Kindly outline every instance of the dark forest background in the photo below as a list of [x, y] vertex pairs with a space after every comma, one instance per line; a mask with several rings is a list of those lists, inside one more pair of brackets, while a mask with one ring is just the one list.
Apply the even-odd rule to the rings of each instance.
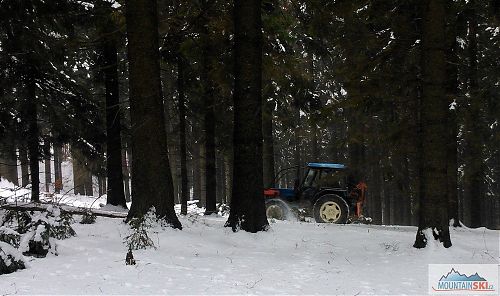
[[[377, 224], [417, 225], [422, 161], [419, 153], [422, 127], [428, 123], [422, 117], [423, 64], [428, 48], [423, 46], [425, 0], [336, 0], [259, 0], [262, 19], [262, 108], [261, 125], [253, 128], [262, 129], [264, 186], [272, 186], [274, 174], [285, 168], [317, 161], [345, 163], [369, 184], [365, 213]], [[53, 160], [55, 171], [45, 169], [47, 183], [55, 184], [55, 191], [74, 189], [75, 193], [91, 195], [93, 185], [102, 194], [118, 180], [116, 205], [121, 203], [120, 195], [130, 199], [131, 129], [127, 52], [125, 3], [121, 1], [5, 0], [0, 2], [0, 176], [22, 186], [38, 182], [39, 159]], [[216, 203], [230, 203], [233, 169], [234, 18], [232, 1], [210, 0], [186, 1], [158, 1], [159, 54], [167, 146], [176, 204], [192, 196], [210, 213], [216, 211]], [[500, 229], [500, 1], [494, 0], [445, 1], [445, 33], [436, 44], [446, 55], [446, 78], [444, 86], [447, 104], [445, 120], [435, 123], [446, 129], [446, 180], [439, 185], [447, 189], [449, 208], [467, 226]], [[72, 159], [75, 177], [74, 188], [61, 188], [61, 161]], [[297, 172], [293, 170], [276, 185], [292, 187]], [[92, 184], [92, 175], [98, 177], [98, 184]]]

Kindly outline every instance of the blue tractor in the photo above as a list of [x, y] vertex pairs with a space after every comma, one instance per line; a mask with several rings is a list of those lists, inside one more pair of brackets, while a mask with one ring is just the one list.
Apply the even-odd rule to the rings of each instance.
[[[301, 182], [296, 179], [294, 188], [269, 188], [264, 190], [264, 194], [266, 201], [266, 213], [269, 218], [273, 218], [281, 220], [286, 220], [293, 215], [291, 209], [307, 209], [318, 223], [333, 223], [342, 224], [354, 221], [366, 220], [362, 214], [362, 210], [367, 186], [364, 182], [357, 180], [345, 165], [336, 163], [307, 163], [306, 170], [304, 176]], [[289, 168], [278, 172], [277, 180], [283, 172], [293, 168]]]

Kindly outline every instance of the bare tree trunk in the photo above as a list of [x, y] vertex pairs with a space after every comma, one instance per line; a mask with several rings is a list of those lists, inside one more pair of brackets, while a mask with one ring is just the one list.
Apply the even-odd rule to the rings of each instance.
[[19, 147], [19, 158], [21, 169], [21, 183], [22, 187], [26, 187], [29, 183], [30, 182], [29, 165], [28, 155], [26, 147], [23, 143]]
[[269, 103], [265, 97], [263, 100], [262, 124], [263, 138], [263, 165], [264, 169], [263, 173], [264, 179], [264, 186], [267, 188], [276, 186], [274, 183], [274, 177], [275, 172], [274, 163], [274, 152], [273, 129], [273, 105], [270, 101]]
[[381, 192], [382, 202], [383, 224], [385, 225], [389, 225], [391, 224], [390, 217], [390, 193], [387, 189], [386, 182], [384, 182], [384, 177], [382, 173], [381, 180], [382, 180], [381, 185]]
[[201, 158], [201, 153], [200, 148], [201, 146], [194, 138], [193, 143], [193, 161], [192, 159], [193, 165], [193, 198], [199, 200], [201, 203], [202, 197], [202, 172], [201, 172], [203, 165], [202, 167]]
[[104, 19], [99, 29], [103, 32], [104, 38], [102, 46], [104, 80], [106, 95], [106, 158], [107, 192], [107, 204], [127, 208], [124, 190], [124, 181], [122, 167], [122, 150], [121, 127], [121, 120], [122, 114], [120, 106], [119, 91], [118, 69], [117, 28], [112, 17], [113, 10], [111, 4], [99, 2], [100, 4]]
[[236, 231], [240, 228], [249, 232], [255, 232], [267, 230], [269, 225], [266, 217], [263, 190], [262, 143], [262, 33], [261, 0], [236, 0], [234, 8], [234, 25], [235, 29], [234, 42], [235, 82], [233, 97], [234, 101], [234, 135], [233, 139], [234, 159], [233, 186], [230, 215], [225, 225]]
[[43, 145], [44, 151], [44, 167], [45, 173], [44, 171], [45, 177], [45, 191], [48, 192], [50, 191], [50, 185], [52, 182], [51, 161], [51, 154], [50, 150], [51, 146], [48, 137], [45, 137], [44, 140], [44, 147]]
[[209, 215], [216, 212], [216, 196], [217, 192], [216, 168], [215, 124], [215, 96], [216, 92], [215, 83], [213, 76], [214, 69], [213, 64], [216, 62], [213, 50], [213, 46], [210, 34], [209, 25], [209, 17], [211, 10], [207, 0], [202, 0], [201, 3], [205, 13], [203, 18], [201, 27], [202, 57], [201, 80], [203, 87], [204, 117], [205, 145], [204, 149], [205, 173], [205, 215]]
[[[369, 181], [370, 186], [368, 188], [371, 203], [369, 204], [370, 210], [370, 214], [374, 224], [383, 224], [382, 213], [382, 207], [381, 202], [382, 204], [381, 191], [382, 191], [381, 186], [381, 182], [379, 161], [378, 160], [376, 165], [372, 166], [371, 171], [372, 178]], [[380, 155], [376, 151], [378, 150], [374, 150], [374, 155]]]
[[58, 144], [59, 143], [54, 143], [54, 183], [55, 193], [60, 193], [63, 188], [62, 175], [62, 145]]
[[163, 102], [160, 77], [157, 4], [156, 0], [126, 0], [126, 13], [128, 45], [129, 79], [129, 91], [131, 114], [131, 132], [133, 161], [132, 166], [132, 204], [127, 219], [144, 216], [151, 207], [155, 207], [157, 216], [166, 220], [172, 227], [181, 229], [182, 227], [174, 211], [174, 190], [169, 161]]
[[468, 50], [469, 63], [468, 76], [469, 87], [468, 91], [470, 95], [468, 104], [465, 109], [464, 132], [465, 147], [464, 150], [464, 174], [463, 178], [464, 190], [464, 198], [469, 205], [470, 213], [470, 227], [478, 227], [483, 226], [482, 220], [481, 209], [482, 196], [484, 195], [483, 138], [481, 124], [482, 112], [481, 108], [482, 104], [479, 92], [477, 69], [477, 39], [476, 35], [478, 30], [477, 17], [475, 8], [476, 2], [472, 0], [469, 3]]
[[447, 52], [446, 50], [447, 64], [446, 70], [447, 74], [447, 93], [449, 109], [448, 116], [448, 131], [447, 158], [448, 196], [448, 215], [449, 220], [453, 220], [453, 227], [460, 227], [458, 208], [458, 129], [456, 103], [458, 96], [458, 69], [457, 40], [457, 13], [454, 1], [447, 0], [448, 7], [447, 42]]
[[233, 165], [232, 161], [231, 152], [226, 152], [225, 156], [224, 156], [225, 176], [226, 185], [225, 186], [225, 202], [226, 204], [230, 204], [231, 200], [232, 186], [232, 176], [233, 174], [232, 169]]
[[446, 96], [446, 57], [445, 53], [446, 43], [445, 27], [446, 23], [446, 1], [426, 0], [423, 5], [422, 64], [422, 73], [423, 85], [422, 102], [420, 110], [421, 114], [421, 131], [422, 147], [421, 154], [422, 168], [421, 173], [422, 179], [420, 198], [420, 217], [414, 248], [424, 248], [431, 237], [425, 237], [424, 230], [428, 228], [432, 228], [433, 238], [442, 242], [445, 248], [451, 247], [451, 242], [448, 221], [448, 187], [442, 185], [447, 183], [447, 134], [446, 119], [448, 106]]
[[101, 196], [107, 193], [107, 184], [105, 176], [101, 175], [98, 175], [98, 195]]
[[205, 148], [205, 144], [201, 144], [199, 148], [200, 149], [199, 160], [200, 183], [200, 190], [199, 205], [202, 207], [206, 207], [206, 165], [205, 154], [206, 156]]
[[36, 202], [40, 202], [39, 185], [40, 187], [39, 172], [39, 137], [38, 114], [38, 105], [36, 93], [36, 87], [32, 72], [27, 74], [25, 85], [27, 91], [27, 95], [25, 109], [25, 119], [28, 126], [28, 133], [27, 142], [31, 183], [31, 201]]
[[126, 203], [131, 201], [130, 190], [130, 184], [129, 186], [130, 178], [130, 169], [129, 171], [130, 156], [128, 148], [124, 148], [126, 149], [122, 149], [122, 166], [124, 186], [124, 191]]
[[84, 155], [76, 148], [71, 149], [73, 168], [74, 192], [76, 194], [91, 196], [93, 195], [92, 175], [88, 161]]
[[178, 72], [177, 83], [178, 99], [179, 117], [179, 134], [180, 156], [181, 185], [181, 214], [186, 216], [187, 212], [187, 205], [189, 192], [188, 191], [188, 181], [187, 164], [186, 129], [186, 113], [184, 85], [184, 61], [182, 56], [178, 56], [177, 67]]
[[224, 163], [222, 153], [221, 151], [217, 151], [216, 158], [216, 162], [217, 182], [217, 195], [216, 200], [217, 204], [219, 204], [223, 202], [223, 201], [225, 182], [224, 177], [225, 179], [224, 168]]

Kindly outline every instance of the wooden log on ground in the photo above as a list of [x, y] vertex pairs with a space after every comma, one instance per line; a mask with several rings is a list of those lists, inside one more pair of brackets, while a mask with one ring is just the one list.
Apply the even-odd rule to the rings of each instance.
[[55, 206], [60, 207], [62, 211], [67, 213], [81, 215], [86, 212], [92, 212], [94, 215], [103, 217], [114, 218], [127, 218], [127, 212], [115, 212], [107, 211], [96, 209], [92, 209], [62, 205], [60, 205], [49, 203], [36, 203], [14, 204], [8, 203], [6, 204], [0, 205], [0, 209], [12, 210], [21, 211], [47, 211], [48, 206]]

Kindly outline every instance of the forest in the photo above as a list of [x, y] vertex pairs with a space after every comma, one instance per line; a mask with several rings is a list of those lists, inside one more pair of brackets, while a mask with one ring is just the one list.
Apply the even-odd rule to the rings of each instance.
[[[376, 225], [418, 225], [416, 247], [426, 246], [422, 230], [432, 228], [446, 247], [451, 246], [448, 225], [499, 229], [500, 225], [500, 75], [500, 0], [380, 0], [262, 0], [240, 1], [202, 0], [193, 1], [119, 0], [4, 0], [0, 2], [0, 177], [18, 186], [31, 189], [31, 202], [39, 202], [46, 194], [69, 193], [107, 197], [107, 204], [125, 208], [132, 200], [127, 220], [145, 215], [151, 207], [174, 228], [182, 229], [173, 206], [181, 203], [181, 215], [187, 214], [188, 202], [195, 200], [208, 216], [229, 205], [230, 213], [225, 226], [255, 232], [268, 229], [263, 189], [274, 187], [291, 187], [304, 176], [306, 163], [323, 162], [345, 164], [368, 185], [364, 211]], [[72, 162], [73, 184], [63, 186], [62, 163]], [[276, 174], [289, 167], [295, 168], [277, 182]]]
[[281, 295], [394, 295], [456, 293], [456, 278], [478, 283], [466, 293], [498, 294], [498, 268], [500, 213], [500, 0], [60, 0], [0, 0], [0, 295], [60, 294]]

